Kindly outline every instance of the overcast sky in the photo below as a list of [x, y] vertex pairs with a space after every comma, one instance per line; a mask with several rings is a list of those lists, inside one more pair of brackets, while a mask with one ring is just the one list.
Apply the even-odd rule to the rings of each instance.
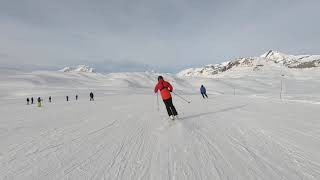
[[0, 66], [13, 66], [62, 67], [68, 65], [86, 64], [94, 66], [104, 67], [110, 71], [117, 71], [153, 67], [166, 71], [176, 71], [186, 67], [222, 62], [235, 57], [246, 56], [257, 56], [271, 49], [293, 54], [320, 54], [320, 9], [320, 1], [316, 0], [2, 0], [0, 0]]

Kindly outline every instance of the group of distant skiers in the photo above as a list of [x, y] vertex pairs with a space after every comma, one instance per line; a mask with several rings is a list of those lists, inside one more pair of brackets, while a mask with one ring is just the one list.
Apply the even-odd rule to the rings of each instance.
[[[31, 99], [27, 98], [27, 105], [29, 105], [30, 103], [31, 100], [31, 104], [35, 104], [34, 103], [34, 98], [33, 97], [29, 98]], [[38, 104], [39, 108], [41, 106], [41, 102], [42, 100], [39, 96], [37, 99]]]
[[[29, 98], [31, 99], [27, 98], [27, 105], [29, 105], [30, 103], [31, 100], [31, 104], [35, 104], [34, 103], [34, 98], [33, 97]], [[37, 99], [37, 103], [38, 107], [41, 107], [41, 104], [42, 100], [39, 96]], [[49, 97], [49, 102], [51, 102], [51, 97]]]
[[[34, 104], [34, 99], [33, 97], [29, 98], [29, 97], [25, 100], [27, 101], [27, 105]], [[44, 100], [40, 98], [42, 97], [38, 97], [37, 100], [37, 106], [40, 107], [42, 106], [42, 101]], [[93, 92], [90, 92], [89, 97], [90, 97], [90, 101], [94, 101], [94, 96]], [[52, 97], [50, 95], [48, 99], [49, 103], [53, 102], [52, 101]], [[75, 99], [78, 100], [79, 97], [76, 93]], [[69, 101], [69, 96], [66, 96], [66, 101]]]
[[[170, 119], [175, 120], [173, 119], [178, 119], [178, 113], [174, 105], [173, 105], [171, 93], [173, 91], [173, 87], [169, 82], [165, 81], [163, 77], [162, 76], [158, 76], [158, 81], [154, 89], [154, 92], [157, 93], [160, 91], [161, 96], [164, 103], [166, 107], [166, 109]], [[200, 92], [203, 98], [208, 98], [208, 96], [206, 92], [206, 87], [205, 89], [204, 85], [201, 85], [200, 90]], [[94, 94], [91, 92], [90, 91], [89, 98], [90, 96], [90, 101], [94, 101]], [[41, 107], [41, 104], [42, 100], [39, 96], [37, 100], [38, 104], [38, 107]], [[34, 100], [32, 96], [31, 98], [31, 104], [35, 103], [34, 102]], [[29, 97], [28, 99], [27, 97], [27, 103], [29, 106], [30, 101]], [[49, 96], [49, 97], [49, 101], [51, 104], [52, 100], [51, 96]], [[77, 95], [76, 94], [75, 99], [78, 100], [79, 95]], [[66, 96], [66, 101], [69, 101], [69, 96]]]
[[[173, 87], [169, 82], [165, 81], [163, 77], [162, 76], [158, 76], [158, 82], [155, 87], [154, 90], [155, 93], [159, 93], [157, 92], [160, 91], [161, 96], [164, 103], [166, 107], [168, 115], [171, 120], [178, 119], [178, 113], [174, 105], [173, 105], [171, 93], [173, 91]], [[206, 93], [206, 88], [202, 85], [201, 84], [200, 91], [200, 92], [203, 98], [208, 98], [208, 96]]]

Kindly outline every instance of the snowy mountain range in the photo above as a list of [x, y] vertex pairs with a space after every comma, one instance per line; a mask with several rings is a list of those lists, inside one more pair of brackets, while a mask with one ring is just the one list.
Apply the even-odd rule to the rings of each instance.
[[197, 68], [192, 68], [184, 70], [178, 73], [178, 76], [190, 76], [188, 77], [196, 76], [200, 76], [204, 77], [207, 76], [211, 76], [231, 70], [241, 69], [246, 68], [252, 69], [253, 71], [257, 71], [262, 69], [266, 66], [273, 66], [284, 67], [292, 69], [300, 69], [313, 68], [320, 67], [320, 55], [289, 55], [279, 52], [270, 50], [264, 54], [259, 57], [251, 57], [239, 58], [229, 61], [218, 64], [210, 64], [203, 67]]
[[76, 72], [80, 73], [78, 72], [87, 73], [94, 73], [95, 71], [95, 69], [90, 67], [86, 65], [79, 65], [76, 67], [66, 67], [60, 70], [60, 72]]

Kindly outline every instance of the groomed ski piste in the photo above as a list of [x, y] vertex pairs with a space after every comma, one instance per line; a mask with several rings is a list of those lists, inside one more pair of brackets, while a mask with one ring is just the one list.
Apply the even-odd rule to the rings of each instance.
[[[173, 94], [173, 101], [179, 113], [180, 119], [173, 121], [168, 119], [163, 102], [159, 98], [159, 109], [157, 103], [157, 96], [152, 92], [159, 74], [150, 72], [101, 74], [97, 73], [71, 73], [41, 71], [29, 73], [10, 71], [1, 71], [0, 84], [0, 179], [26, 180], [31, 179], [124, 179], [169, 180], [188, 179], [192, 180], [209, 179], [223, 180], [232, 179], [251, 180], [261, 179], [316, 180], [320, 179], [320, 69], [286, 69], [280, 73], [279, 69], [271, 67], [262, 71], [249, 71], [245, 69], [227, 72], [213, 78], [183, 77], [170, 74], [160, 74], [174, 86], [174, 92], [191, 101], [190, 105]], [[26, 105], [26, 97], [43, 98], [43, 108], [32, 105]], [[199, 93], [200, 84], [206, 85], [209, 98], [204, 100]], [[88, 101], [91, 90], [95, 95], [95, 101]], [[281, 78], [283, 83], [282, 99], [280, 99]], [[65, 101], [66, 94], [70, 97], [70, 102]], [[48, 103], [48, 96], [52, 96], [52, 103]], [[75, 101], [75, 94], [79, 94], [79, 100]]]

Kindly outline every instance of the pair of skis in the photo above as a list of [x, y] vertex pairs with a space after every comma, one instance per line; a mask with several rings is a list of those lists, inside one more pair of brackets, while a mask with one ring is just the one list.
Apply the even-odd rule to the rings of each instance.
[[169, 115], [169, 119], [173, 121], [175, 120], [179, 120], [179, 118], [180, 117], [171, 115], [170, 117]]

